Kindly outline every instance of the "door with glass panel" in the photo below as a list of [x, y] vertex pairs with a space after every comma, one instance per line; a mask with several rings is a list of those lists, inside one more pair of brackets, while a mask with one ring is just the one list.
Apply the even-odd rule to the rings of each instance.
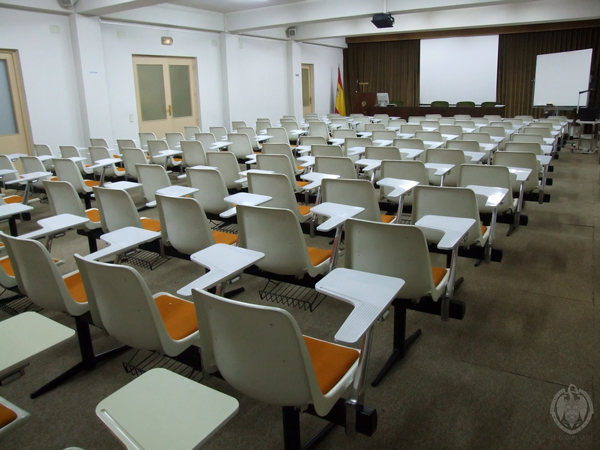
[[184, 133], [184, 126], [199, 126], [196, 62], [195, 58], [134, 56], [133, 60], [135, 76], [137, 104], [139, 127], [139, 132], [154, 132], [158, 139], [164, 137], [166, 132], [179, 132]]
[[302, 64], [302, 88], [303, 110], [303, 114], [312, 113], [314, 112], [314, 105], [313, 100], [314, 96], [313, 79], [313, 64]]
[[17, 56], [16, 52], [7, 50], [0, 50], [0, 153], [5, 154], [21, 153], [29, 154], [29, 149], [30, 135], [28, 125], [27, 112], [25, 104]]

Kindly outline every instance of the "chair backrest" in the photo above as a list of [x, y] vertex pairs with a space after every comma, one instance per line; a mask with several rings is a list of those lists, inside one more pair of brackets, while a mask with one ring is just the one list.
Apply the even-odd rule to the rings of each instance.
[[412, 138], [407, 139], [403, 138], [397, 138], [393, 140], [393, 146], [401, 149], [405, 148], [412, 149], [419, 149], [424, 150], [425, 148], [424, 143], [422, 139]]
[[125, 148], [138, 148], [136, 143], [134, 140], [130, 139], [117, 139], [117, 147], [120, 153], [122, 154], [122, 150]]
[[306, 221], [308, 217], [304, 217], [300, 212], [296, 199], [293, 188], [288, 178], [285, 174], [279, 173], [267, 174], [269, 173], [248, 173], [248, 189], [251, 193], [270, 196], [272, 199], [260, 205], [275, 208], [285, 208], [293, 212], [297, 221]]
[[373, 145], [372, 140], [370, 137], [366, 138], [361, 138], [358, 137], [354, 138], [346, 138], [344, 143], [344, 147], [347, 154], [348, 150], [354, 147], [365, 147]]
[[479, 152], [480, 150], [479, 142], [472, 140], [448, 140], [446, 143], [446, 148], [451, 149], [459, 149], [464, 151], [468, 151]]
[[138, 181], [142, 184], [144, 196], [148, 202], [155, 201], [155, 196], [157, 190], [171, 186], [171, 182], [164, 166], [156, 164], [141, 164], [136, 167], [138, 175]]
[[475, 102], [471, 101], [459, 101], [456, 103], [456, 107], [475, 107]]
[[334, 125], [338, 125], [341, 127], [337, 129], [349, 129], [349, 125], [347, 120], [344, 118], [339, 118], [335, 117], [337, 118], [331, 118], [331, 124]]
[[237, 134], [242, 133], [247, 135], [250, 141], [253, 150], [256, 151], [260, 150], [260, 146], [257, 140], [255, 139], [256, 135], [254, 128], [245, 126], [243, 127], [241, 126], [237, 128]]
[[236, 157], [233, 153], [226, 151], [222, 152], [211, 152], [207, 153], [207, 158], [209, 166], [217, 167], [223, 178], [228, 189], [234, 189], [238, 190], [243, 186], [235, 181], [241, 178], [239, 175], [240, 169]]
[[232, 121], [232, 125], [231, 129], [232, 131], [236, 130], [240, 127], [245, 127], [247, 126], [245, 121]]
[[335, 156], [340, 157], [344, 156], [344, 154], [341, 146], [337, 145], [316, 144], [311, 146], [311, 155], [316, 157], [317, 156]]
[[439, 131], [419, 131], [415, 132], [415, 139], [420, 139], [424, 141], [426, 141], [445, 142]]
[[42, 171], [46, 171], [46, 170], [43, 164], [37, 157], [33, 156], [21, 156], [20, 160], [23, 166], [24, 173], [29, 173]]
[[418, 131], [423, 131], [423, 127], [419, 124], [413, 123], [408, 122], [410, 123], [402, 125], [400, 127], [400, 132], [403, 133], [415, 133]]
[[327, 140], [325, 137], [319, 136], [301, 136], [300, 139], [300, 145], [306, 145], [323, 144], [327, 144]]
[[309, 136], [320, 136], [325, 137], [328, 141], [329, 137], [329, 132], [327, 124], [319, 121], [309, 122]]
[[390, 119], [388, 123], [388, 127], [399, 127], [402, 125], [407, 123], [408, 122], [404, 119], [400, 119], [399, 118], [395, 119]]
[[140, 132], [139, 135], [140, 141], [140, 145], [142, 149], [146, 149], [148, 148], [147, 141], [150, 140], [156, 140], [156, 136], [154, 133], [148, 132]]
[[[7, 155], [1, 154], [0, 155], [0, 169], [10, 170], [14, 170], [16, 171], [16, 169], [13, 163]], [[4, 175], [3, 180], [4, 182], [13, 180], [17, 179], [18, 175], [18, 171], [14, 173]]]
[[369, 159], [384, 160], [401, 160], [402, 158], [399, 149], [396, 147], [391, 147], [387, 146], [383, 147], [373, 146], [367, 146], [365, 152], [365, 158]]
[[[496, 152], [493, 157], [493, 164], [496, 165], [521, 168], [530, 168], [532, 171], [528, 178], [523, 185], [524, 192], [530, 192], [539, 187], [538, 175], [539, 164], [534, 153], [528, 152], [523, 152], [504, 151], [500, 152]], [[515, 193], [519, 192], [520, 187], [520, 183], [516, 182], [516, 176], [511, 174], [512, 188]]]
[[491, 114], [493, 115], [484, 115], [483, 117], [488, 119], [490, 121], [501, 121], [503, 116], [497, 115]]
[[35, 156], [55, 156], [49, 146], [45, 144], [33, 144]]
[[104, 147], [108, 149], [109, 148], [109, 144], [107, 142], [104, 138], [90, 138], [90, 146], [95, 146]]
[[[381, 170], [381, 178], [392, 178], [416, 181], [423, 185], [429, 185], [429, 180], [427, 170], [422, 161], [416, 161], [404, 160], [400, 161], [394, 160], [387, 160], [382, 161]], [[385, 186], [381, 186], [380, 189], [382, 197], [385, 197], [395, 189], [393, 188]], [[412, 195], [404, 195], [404, 204], [408, 205], [412, 204]]]
[[531, 142], [526, 142], [510, 141], [505, 144], [505, 151], [520, 152], [529, 152], [533, 153], [537, 155], [543, 155], [544, 153], [539, 143]]
[[475, 117], [470, 120], [473, 121], [476, 126], [485, 126], [489, 125], [490, 122], [489, 119], [482, 117]]
[[185, 140], [194, 140], [195, 138], [195, 134], [197, 133], [201, 133], [201, 131], [200, 127], [196, 126], [185, 126], [184, 128], [184, 132]]
[[413, 224], [426, 215], [436, 215], [454, 217], [473, 218], [475, 222], [468, 231], [465, 241], [461, 245], [469, 246], [474, 243], [480, 240], [482, 236], [482, 231], [477, 202], [474, 192], [468, 188], [427, 186], [418, 185], [413, 190], [413, 207], [411, 220]]
[[264, 144], [263, 143], [262, 154], [267, 155], [274, 155], [274, 154], [287, 156], [291, 163], [292, 167], [296, 166], [296, 160], [292, 152], [291, 147], [289, 143], [273, 143], [269, 142]]
[[491, 136], [502, 137], [506, 137], [506, 130], [504, 127], [498, 126], [493, 126], [489, 125], [491, 126], [484, 126], [480, 127], [479, 132], [483, 133], [487, 133]]
[[[254, 399], [276, 405], [305, 405], [313, 402], [314, 395], [318, 395], [319, 388], [305, 343], [299, 328], [291, 314], [283, 309], [240, 302], [219, 297], [203, 291], [193, 290], [192, 294], [199, 323], [206, 323], [211, 337], [208, 349], [224, 379], [234, 388]], [[204, 360], [206, 347], [203, 343], [202, 350]]]
[[359, 220], [353, 218], [347, 220], [345, 226], [345, 267], [366, 272], [401, 278], [406, 281], [397, 297], [408, 299], [417, 300], [430, 293], [435, 301], [440, 297], [440, 291], [436, 290], [432, 272], [432, 267], [426, 240], [422, 231], [414, 225], [388, 224]]
[[238, 160], [243, 160], [253, 153], [253, 147], [248, 134], [244, 133], [231, 133], [227, 135], [228, 141], [233, 143], [228, 147], [228, 151], [229, 151], [235, 155]]
[[421, 124], [419, 123], [423, 120], [425, 120], [425, 116], [412, 116], [412, 115], [408, 117], [408, 124]]
[[66, 181], [51, 181], [45, 180], [43, 182], [49, 201], [52, 214], [55, 215], [67, 213], [83, 217], [86, 217], [85, 210], [81, 201], [78, 196], [76, 191], [72, 184]]
[[463, 132], [463, 130], [461, 126], [455, 125], [440, 125], [439, 128], [439, 132], [443, 134], [457, 135], [460, 136]]
[[357, 132], [368, 131], [365, 129], [366, 125], [371, 123], [369, 117], [361, 116], [359, 116], [354, 118], [355, 122], [355, 128]]
[[471, 120], [471, 116], [468, 114], [455, 114], [454, 117], [456, 121], [467, 121]]
[[225, 127], [219, 126], [212, 126], [214, 127], [209, 127], [209, 131], [213, 134], [216, 140], [221, 140], [226, 137], [228, 133]]
[[87, 187], [84, 182], [82, 175], [76, 164], [71, 159], [65, 158], [54, 158], [54, 166], [58, 180], [69, 182], [75, 188], [77, 192], [82, 193], [91, 192], [91, 188]]
[[178, 132], [166, 132], [165, 135], [165, 139], [170, 149], [175, 149], [179, 146], [181, 141], [185, 139], [182, 133]]
[[148, 160], [145, 154], [141, 149], [135, 148], [124, 148], [121, 150], [122, 154], [122, 158], [124, 165], [126, 176], [138, 180], [137, 164], [141, 164], [143, 165], [148, 164]]
[[[434, 148], [425, 150], [425, 163], [433, 163], [454, 164], [454, 166], [449, 173], [445, 174], [444, 183], [445, 186], [457, 186], [459, 169], [460, 165], [466, 163], [464, 152], [458, 149], [432, 149]], [[441, 177], [434, 175], [435, 169], [428, 170], [430, 183], [434, 185], [440, 185]]]
[[211, 245], [216, 244], [205, 212], [199, 202], [193, 198], [164, 196], [159, 194], [156, 196], [161, 226], [161, 233], [163, 242], [168, 243], [180, 252], [186, 254], [190, 255]]
[[150, 158], [150, 162], [154, 164], [160, 164], [164, 165], [166, 157], [164, 156], [159, 156], [159, 152], [166, 150], [169, 150], [169, 146], [165, 140], [160, 140], [148, 140], [147, 143], [148, 147], [148, 151]]
[[387, 114], [374, 114], [374, 118], [376, 119], [380, 119], [382, 124], [387, 127], [388, 125], [389, 119], [389, 115]]
[[284, 129], [285, 128], [289, 138], [291, 142], [295, 142], [298, 140], [297, 135], [292, 134], [292, 131], [297, 130], [300, 128], [296, 121], [292, 119], [283, 120], [282, 118], [281, 125]]
[[514, 133], [511, 140], [515, 142], [529, 142], [536, 143], [542, 145], [544, 144], [544, 139], [542, 135], [536, 134]]
[[305, 239], [296, 216], [291, 210], [282, 208], [274, 208], [261, 206], [257, 207], [237, 205], [237, 212], [239, 231], [239, 246], [245, 248], [265, 253], [265, 257], [256, 263], [257, 267], [267, 271], [283, 275], [293, 275], [301, 277], [307, 273], [311, 276], [316, 276], [321, 270], [317, 271], [310, 261]]
[[537, 134], [542, 136], [543, 137], [548, 138], [552, 138], [553, 137], [550, 128], [543, 127], [539, 126], [535, 126], [534, 124], [530, 124], [530, 125], [523, 128], [521, 132], [528, 134]]
[[366, 132], [381, 131], [386, 129], [386, 126], [382, 123], [367, 123], [364, 125], [364, 129]]
[[337, 139], [353, 138], [357, 137], [356, 132], [355, 130], [351, 129], [336, 129], [332, 131], [332, 138]]
[[85, 288], [98, 311], [103, 327], [113, 338], [133, 348], [151, 351], [158, 351], [174, 357], [180, 352], [167, 338], [168, 334], [157, 305], [145, 281], [135, 269], [124, 265], [108, 264], [100, 262], [86, 260], [76, 254], [75, 259], [80, 271]]
[[430, 131], [437, 131], [440, 125], [438, 120], [436, 119], [437, 120], [430, 119], [426, 117], [426, 120], [421, 121], [420, 123], [423, 128], [432, 128], [436, 129]]
[[[458, 186], [463, 187], [470, 185], [475, 185], [504, 188], [508, 189], [508, 192], [496, 210], [500, 213], [513, 208], [513, 203], [511, 179], [508, 168], [504, 166], [473, 164], [463, 164], [460, 168]], [[486, 206], [487, 197], [476, 195], [479, 211], [489, 213], [493, 212], [493, 208]]]
[[195, 135], [195, 139], [199, 141], [203, 146], [206, 153], [211, 152], [217, 152], [221, 150], [212, 147], [212, 144], [216, 143], [216, 139], [214, 135], [211, 133], [196, 133]]
[[489, 123], [489, 126], [494, 127], [500, 127], [504, 128], [505, 131], [512, 130], [514, 130], [513, 125], [510, 121], [493, 121]]
[[355, 216], [356, 218], [378, 222], [382, 222], [381, 213], [376, 198], [376, 193], [372, 184], [368, 180], [338, 179], [324, 179], [322, 182], [322, 197], [324, 202], [330, 202], [362, 207], [366, 209]]
[[[267, 129], [267, 135], [271, 136], [273, 137], [269, 139], [269, 143], [280, 143], [289, 144], [290, 142], [288, 134], [285, 128], [281, 127], [271, 127]], [[264, 149], [264, 144], [263, 147]]]
[[207, 213], [218, 214], [232, 207], [228, 203], [224, 201], [224, 198], [229, 195], [224, 179], [218, 169], [211, 167], [198, 167], [194, 168], [188, 168], [186, 172], [189, 186], [199, 190], [191, 195], [196, 199]]
[[183, 160], [186, 167], [191, 167], [199, 165], [207, 165], [207, 160], [205, 150], [202, 143], [196, 140], [185, 140], [181, 142], [181, 149], [183, 152]]
[[2, 234], [2, 239], [5, 245], [16, 276], [20, 291], [26, 294], [33, 303], [47, 310], [65, 312], [75, 316], [81, 315], [89, 310], [85, 295], [77, 297], [77, 302], [69, 291], [52, 257], [46, 248], [39, 242], [35, 240], [17, 238]]
[[464, 140], [470, 140], [475, 141], [479, 143], [489, 143], [491, 142], [491, 138], [489, 134], [487, 133], [477, 132], [474, 132], [470, 133], [464, 133], [461, 135], [461, 139]]
[[371, 137], [373, 141], [378, 140], [392, 140], [392, 141], [398, 137], [397, 133], [395, 131], [387, 130], [376, 130], [372, 132], [372, 136]]
[[103, 230], [107, 232], [114, 231], [129, 226], [143, 228], [139, 214], [132, 199], [126, 190], [105, 188], [103, 187], [94, 187], [93, 189], [95, 194]]
[[317, 156], [315, 159], [315, 171], [319, 173], [335, 174], [340, 176], [340, 178], [347, 179], [357, 179], [357, 172], [353, 161], [349, 157], [329, 156]]
[[267, 119], [257, 119], [256, 124], [256, 132], [258, 133], [262, 131], [266, 132], [267, 128], [273, 127], [272, 126], [271, 121]]
[[465, 128], [476, 128], [475, 122], [474, 121], [469, 119], [465, 120], [458, 120], [458, 118], [455, 122], [455, 125], [460, 126], [464, 129]]

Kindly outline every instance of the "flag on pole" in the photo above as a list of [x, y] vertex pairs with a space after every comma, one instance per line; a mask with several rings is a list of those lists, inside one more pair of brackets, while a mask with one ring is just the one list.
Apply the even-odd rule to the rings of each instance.
[[335, 106], [335, 113], [338, 113], [343, 116], [346, 116], [346, 111], [345, 102], [342, 83], [340, 68], [338, 66], [338, 73], [337, 88]]

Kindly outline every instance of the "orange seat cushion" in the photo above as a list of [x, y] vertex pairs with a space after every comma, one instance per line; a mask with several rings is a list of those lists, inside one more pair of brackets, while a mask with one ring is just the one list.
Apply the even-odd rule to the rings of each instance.
[[198, 327], [194, 304], [192, 303], [170, 295], [161, 295], [155, 298], [155, 302], [169, 336], [176, 341], [184, 338], [197, 331]]
[[238, 240], [238, 235], [236, 234], [229, 233], [218, 231], [213, 230], [212, 233], [215, 240], [215, 243], [220, 244], [232, 245], [236, 243]]
[[4, 197], [4, 199], [5, 203], [9, 204], [20, 203], [23, 201], [23, 197], [16, 195], [10, 195], [12, 196]]
[[89, 187], [99, 186], [99, 181], [91, 180], [84, 180], [84, 183]]
[[311, 359], [320, 390], [325, 395], [339, 382], [358, 358], [360, 353], [357, 350], [341, 346], [309, 337], [303, 336], [306, 345]]
[[301, 215], [305, 216], [306, 215], [310, 213], [311, 209], [311, 207], [302, 205], [298, 205], [299, 210]]
[[332, 255], [331, 250], [328, 250], [311, 247], [307, 247], [308, 252], [311, 263], [315, 266], [323, 262]]
[[298, 186], [299, 187], [303, 187], [309, 184], [311, 182], [307, 181], [296, 181], [296, 182]]
[[115, 168], [117, 173], [121, 173], [123, 174], [125, 173], [125, 169], [124, 168], [116, 167]]
[[93, 222], [97, 223], [101, 221], [99, 213], [99, 210], [96, 208], [93, 208], [86, 210], [86, 215], [91, 222]]
[[146, 218], [141, 218], [142, 225], [144, 229], [152, 231], [159, 232], [161, 231], [160, 224], [161, 223], [157, 220]]
[[486, 226], [481, 226], [481, 231], [482, 237], [486, 232], [488, 227]]
[[434, 285], [437, 287], [444, 277], [448, 271], [444, 268], [434, 267], [432, 267], [432, 272]]
[[52, 176], [50, 179], [50, 181], [58, 181], [58, 178], [56, 176]]
[[395, 216], [390, 215], [386, 215], [384, 214], [380, 216], [383, 223], [391, 223], [395, 218]]
[[301, 166], [296, 166], [296, 169], [299, 171], [303, 171], [305, 168]]
[[76, 302], [81, 303], [87, 303], [87, 298], [86, 293], [84, 288], [80, 273], [77, 272], [63, 279], [68, 290], [71, 295]]
[[174, 158], [172, 159], [176, 162], [181, 162], [182, 160], [182, 158]]
[[5, 258], [0, 259], [0, 265], [6, 274], [11, 277], [14, 277], [14, 270], [10, 261], [8, 257], [3, 257]]
[[18, 418], [18, 416], [14, 411], [3, 404], [0, 404], [0, 429], [1, 429], [12, 422]]

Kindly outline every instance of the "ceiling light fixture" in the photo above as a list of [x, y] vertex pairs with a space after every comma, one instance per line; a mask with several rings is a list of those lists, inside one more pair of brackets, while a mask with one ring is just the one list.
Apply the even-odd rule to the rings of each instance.
[[173, 43], [173, 38], [171, 37], [170, 37], [165, 36], [161, 37], [161, 44], [164, 45], [172, 45]]

